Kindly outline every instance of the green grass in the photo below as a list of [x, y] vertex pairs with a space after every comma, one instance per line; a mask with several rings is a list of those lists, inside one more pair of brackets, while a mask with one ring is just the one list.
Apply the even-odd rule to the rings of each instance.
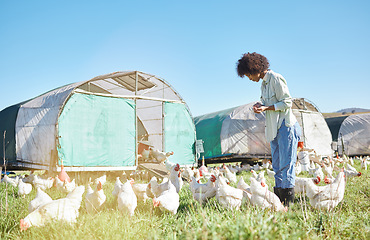
[[[224, 210], [214, 198], [206, 204], [202, 206], [192, 199], [191, 192], [186, 184], [180, 192], [180, 206], [176, 215], [161, 212], [158, 208], [153, 209], [151, 199], [144, 202], [139, 202], [133, 217], [126, 216], [117, 210], [117, 204], [111, 194], [114, 183], [113, 179], [107, 182], [103, 187], [107, 196], [107, 200], [101, 211], [94, 214], [88, 214], [85, 209], [84, 202], [82, 202], [80, 213], [76, 224], [71, 225], [60, 222], [54, 222], [40, 228], [32, 227], [24, 232], [20, 232], [18, 221], [28, 215], [28, 204], [35, 197], [36, 191], [34, 190], [23, 199], [17, 195], [17, 189], [8, 185], [6, 191], [4, 183], [0, 185], [1, 196], [0, 233], [0, 239], [123, 239], [321, 239], [370, 239], [370, 223], [369, 219], [370, 199], [369, 171], [363, 171], [361, 177], [351, 178], [347, 181], [345, 195], [343, 200], [332, 212], [320, 211], [311, 208], [307, 198], [296, 195], [295, 203], [287, 213], [278, 213], [254, 207], [246, 203], [237, 211]], [[53, 189], [45, 191], [55, 200], [66, 195]], [[243, 177], [248, 184], [250, 173], [244, 172], [238, 178]], [[274, 182], [266, 176], [271, 191]], [[6, 208], [5, 192], [7, 191], [7, 206]], [[78, 176], [80, 181], [84, 177]], [[354, 166], [359, 169], [359, 164]]]

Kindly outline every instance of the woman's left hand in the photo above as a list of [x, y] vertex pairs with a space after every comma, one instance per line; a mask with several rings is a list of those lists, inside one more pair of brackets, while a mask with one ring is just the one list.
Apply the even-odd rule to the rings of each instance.
[[269, 107], [262, 105], [261, 106], [254, 108], [254, 112], [257, 113], [261, 113], [267, 110], [275, 110], [274, 105], [273, 105]]
[[254, 111], [256, 113], [261, 113], [269, 108], [267, 107], [262, 105], [260, 106], [255, 108]]

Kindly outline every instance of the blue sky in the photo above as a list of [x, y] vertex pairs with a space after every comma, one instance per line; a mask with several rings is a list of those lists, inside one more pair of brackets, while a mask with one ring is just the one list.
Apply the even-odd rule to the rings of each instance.
[[22, 1], [0, 0], [0, 81], [1, 87], [0, 110], [66, 84], [90, 79], [96, 76], [116, 71], [137, 70], [153, 74], [166, 80], [185, 100], [194, 116], [221, 110], [249, 103], [260, 98], [260, 83], [254, 83], [245, 78], [239, 78], [236, 73], [236, 62], [245, 52], [259, 52], [270, 60], [270, 68], [286, 77], [292, 97], [305, 97], [311, 101], [323, 112], [333, 112], [348, 107], [370, 108], [370, 78], [367, 73], [370, 65], [370, 1], [224, 1], [163, 1], [159, 0], [145, 1]]

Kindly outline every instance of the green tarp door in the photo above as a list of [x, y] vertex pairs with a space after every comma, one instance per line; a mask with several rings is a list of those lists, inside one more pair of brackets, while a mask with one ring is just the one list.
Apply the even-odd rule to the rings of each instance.
[[65, 166], [82, 166], [86, 167], [99, 166], [135, 166], [135, 143], [136, 139], [135, 130], [135, 120], [134, 101], [120, 98], [105, 97], [93, 95], [79, 94], [74, 93], [66, 104], [58, 120], [59, 138], [60, 147], [58, 149], [59, 160], [61, 157]]
[[184, 104], [165, 102], [164, 105], [165, 116], [164, 119], [164, 124], [165, 152], [173, 151], [174, 155], [170, 156], [169, 160], [174, 163], [178, 163], [181, 165], [189, 165], [195, 163], [195, 149], [194, 151], [196, 135], [195, 137], [195, 128], [191, 117], [187, 109]]

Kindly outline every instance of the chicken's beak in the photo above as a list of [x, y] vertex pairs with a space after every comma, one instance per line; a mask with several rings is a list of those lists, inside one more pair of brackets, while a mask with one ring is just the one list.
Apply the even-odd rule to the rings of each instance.
[[101, 184], [100, 180], [97, 186], [98, 191], [100, 191], [102, 188], [102, 182]]

